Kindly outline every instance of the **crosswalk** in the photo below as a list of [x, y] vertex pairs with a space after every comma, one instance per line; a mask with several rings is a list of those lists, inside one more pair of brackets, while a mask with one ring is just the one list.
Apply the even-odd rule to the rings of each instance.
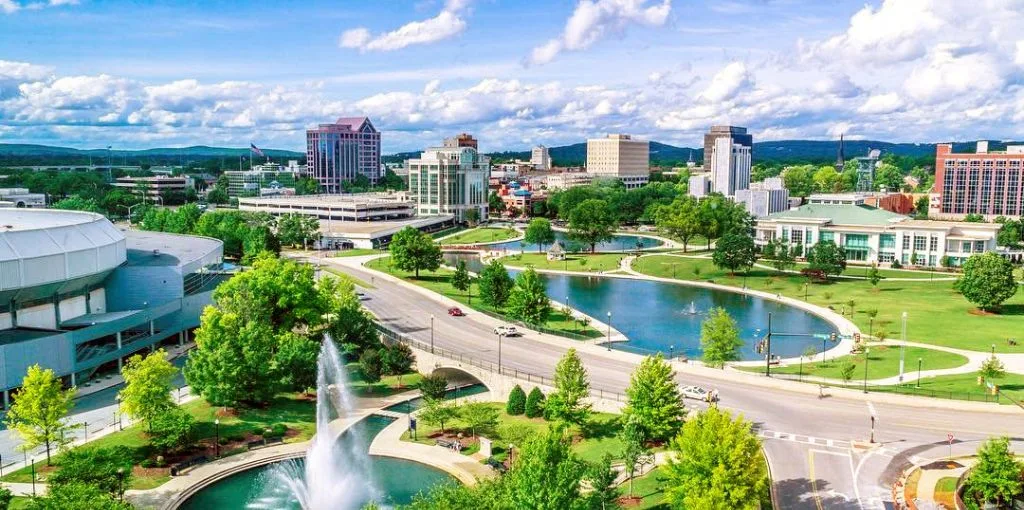
[[787, 441], [822, 447], [844, 449], [851, 449], [851, 442], [846, 440], [822, 438], [800, 434], [788, 433], [779, 431], [767, 430], [761, 430], [759, 433], [760, 438]]

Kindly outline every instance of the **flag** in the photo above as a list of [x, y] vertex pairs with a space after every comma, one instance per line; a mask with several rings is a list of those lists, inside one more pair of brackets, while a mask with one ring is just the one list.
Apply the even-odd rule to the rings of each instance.
[[249, 145], [251, 145], [250, 150], [258, 155], [262, 157], [265, 157], [265, 155], [261, 149], [260, 149], [252, 143]]

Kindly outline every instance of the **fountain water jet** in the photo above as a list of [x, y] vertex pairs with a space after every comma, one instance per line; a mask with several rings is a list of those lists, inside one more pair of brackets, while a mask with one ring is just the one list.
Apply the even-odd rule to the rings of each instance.
[[365, 450], [366, 444], [357, 428], [347, 430], [345, 439], [340, 441], [328, 426], [333, 419], [353, 415], [353, 399], [347, 388], [347, 375], [340, 355], [330, 336], [324, 336], [318, 360], [316, 420], [316, 433], [306, 454], [304, 464], [300, 461], [283, 462], [276, 465], [262, 485], [262, 493], [248, 504], [248, 508], [254, 509], [298, 507], [304, 510], [353, 510], [359, 508], [367, 501], [380, 499], [371, 477], [369, 458]]

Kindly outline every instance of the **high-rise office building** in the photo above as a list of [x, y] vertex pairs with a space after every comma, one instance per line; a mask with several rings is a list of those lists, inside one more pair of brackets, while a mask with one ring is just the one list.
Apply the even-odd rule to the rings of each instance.
[[481, 155], [472, 146], [429, 148], [421, 154], [420, 158], [407, 160], [408, 180], [410, 196], [414, 199], [417, 205], [417, 214], [422, 216], [443, 215], [453, 215], [456, 221], [462, 222], [468, 220], [466, 212], [472, 209], [478, 210], [478, 220], [487, 218], [488, 212], [488, 184], [490, 172], [490, 158]]
[[789, 206], [789, 191], [784, 186], [782, 177], [772, 177], [756, 183], [752, 183], [748, 189], [737, 190], [735, 197], [736, 202], [744, 203], [748, 212], [755, 217], [764, 217], [777, 212], [787, 210]]
[[726, 138], [731, 139], [732, 143], [742, 145], [752, 150], [752, 135], [748, 134], [745, 127], [728, 126], [720, 125], [711, 127], [708, 133], [704, 134], [704, 160], [703, 165], [704, 171], [710, 171], [712, 162], [712, 154], [715, 141], [721, 138]]
[[443, 140], [443, 147], [448, 148], [470, 147], [478, 150], [478, 142], [472, 135], [465, 133], [461, 133], [454, 137], [447, 138]]
[[712, 155], [710, 172], [712, 191], [723, 194], [728, 197], [735, 197], [737, 190], [749, 189], [751, 173], [751, 147], [739, 143], [735, 143], [733, 139], [728, 137], [720, 137], [715, 139], [715, 143], [712, 147]]
[[587, 172], [591, 174], [596, 178], [612, 178], [620, 180], [628, 188], [634, 188], [642, 186], [648, 182], [650, 174], [649, 157], [649, 142], [645, 140], [636, 140], [625, 134], [610, 134], [606, 138], [588, 139], [587, 144]]
[[969, 214], [979, 214], [988, 218], [999, 216], [1018, 217], [1024, 214], [1024, 146], [1007, 146], [1005, 151], [989, 151], [987, 141], [978, 141], [976, 153], [952, 153], [952, 144], [937, 144], [935, 186], [938, 200], [933, 200], [930, 209], [930, 214], [946, 218], [962, 218]]
[[343, 191], [343, 183], [354, 180], [359, 175], [365, 176], [372, 182], [376, 182], [381, 174], [381, 138], [379, 133], [367, 117], [342, 117], [332, 124], [321, 124], [316, 128], [307, 130], [307, 163], [310, 176], [318, 181], [322, 192], [327, 193], [338, 193]]
[[551, 167], [551, 161], [549, 149], [543, 145], [539, 145], [532, 149], [531, 158], [531, 164], [535, 170], [549, 170]]

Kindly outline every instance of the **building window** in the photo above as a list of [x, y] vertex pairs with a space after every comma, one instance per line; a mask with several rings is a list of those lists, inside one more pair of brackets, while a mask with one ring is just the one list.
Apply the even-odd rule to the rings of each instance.
[[878, 256], [878, 261], [881, 263], [889, 263], [893, 262], [894, 258], [895, 258], [894, 253], [888, 252], [880, 252]]
[[914, 235], [914, 251], [924, 251], [926, 246], [927, 238], [923, 236]]
[[821, 242], [830, 241], [834, 242], [834, 232], [822, 231], [820, 232], [819, 233], [819, 241]]
[[881, 234], [880, 237], [880, 248], [885, 249], [895, 249], [896, 243], [894, 234]]
[[910, 249], [910, 245], [911, 239], [910, 235], [904, 234], [902, 237], [902, 249], [904, 250], [908, 250]]
[[795, 229], [791, 231], [790, 241], [792, 245], [803, 245], [803, 231]]
[[929, 239], [929, 251], [933, 252], [938, 251], [938, 237], [936, 236], [931, 236]]
[[975, 241], [974, 244], [974, 251], [980, 253], [985, 251], [985, 242], [983, 241]]

